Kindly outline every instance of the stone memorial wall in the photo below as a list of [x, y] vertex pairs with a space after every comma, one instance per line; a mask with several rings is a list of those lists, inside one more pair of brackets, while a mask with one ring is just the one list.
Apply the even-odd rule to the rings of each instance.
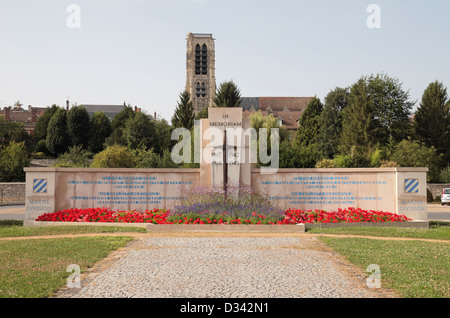
[[328, 211], [352, 207], [370, 210], [378, 210], [405, 215], [414, 220], [427, 220], [427, 168], [333, 169], [276, 169], [269, 173], [263, 169], [252, 169], [255, 165], [250, 161], [251, 151], [249, 134], [250, 120], [243, 117], [242, 108], [209, 108], [209, 119], [203, 119], [200, 124], [201, 144], [200, 169], [98, 169], [26, 168], [26, 220], [33, 220], [45, 213], [74, 208], [89, 208], [106, 207], [116, 210], [129, 210], [144, 211], [156, 208], [165, 209], [172, 209], [181, 203], [182, 198], [190, 187], [203, 186], [220, 187], [226, 189], [227, 185], [242, 185], [267, 195], [272, 204], [285, 210], [290, 208], [311, 210], [320, 209]]

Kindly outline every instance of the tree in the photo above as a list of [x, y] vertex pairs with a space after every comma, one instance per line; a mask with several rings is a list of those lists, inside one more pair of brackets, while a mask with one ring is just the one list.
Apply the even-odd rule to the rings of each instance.
[[392, 142], [397, 143], [406, 138], [411, 134], [411, 127], [410, 122], [411, 110], [414, 104], [409, 101], [409, 93], [403, 90], [402, 85], [398, 80], [387, 76], [378, 74], [378, 75], [363, 76], [354, 84], [350, 87], [349, 102], [349, 106], [344, 109], [343, 114], [343, 126], [340, 139], [340, 144], [338, 148], [341, 155], [347, 155], [351, 153], [357, 158], [368, 157], [369, 151], [375, 151], [376, 148], [382, 148]]
[[411, 135], [412, 129], [410, 122], [411, 110], [415, 103], [409, 101], [409, 92], [403, 90], [402, 85], [397, 79], [390, 78], [386, 75], [378, 75], [374, 76], [372, 75], [365, 78], [368, 89], [368, 93], [371, 97], [371, 113], [373, 125], [373, 133], [378, 144], [384, 145], [391, 139], [397, 143]]
[[113, 130], [109, 137], [105, 141], [105, 146], [120, 145], [126, 146], [127, 142], [123, 135], [123, 130], [128, 119], [133, 118], [136, 114], [131, 107], [127, 106], [122, 111], [115, 115], [113, 119], [111, 124]]
[[115, 115], [112, 121], [112, 126], [113, 130], [120, 129], [124, 127], [127, 120], [134, 117], [136, 113], [133, 111], [132, 107], [126, 106], [123, 110]]
[[25, 176], [24, 167], [29, 166], [30, 160], [28, 152], [24, 142], [17, 143], [17, 142], [12, 141], [7, 145], [0, 145], [0, 182], [25, 182]]
[[231, 80], [226, 82], [221, 83], [216, 93], [214, 100], [215, 105], [218, 107], [239, 107], [241, 103], [241, 95], [240, 90], [235, 83]]
[[299, 120], [299, 126], [296, 133], [295, 142], [298, 147], [307, 147], [317, 142], [318, 135], [319, 131], [319, 120], [323, 110], [323, 106], [319, 98], [315, 97], [308, 104], [305, 110]]
[[441, 82], [436, 81], [429, 84], [422, 97], [422, 101], [415, 114], [414, 119], [414, 128], [417, 138], [427, 146], [429, 147], [433, 147], [440, 153], [444, 154], [444, 159], [448, 165], [450, 158], [450, 100], [448, 99], [447, 90]]
[[[267, 153], [271, 153], [272, 149], [272, 145], [271, 141], [272, 135], [272, 129], [278, 129], [279, 137], [279, 141], [280, 145], [285, 141], [289, 142], [289, 133], [284, 126], [280, 126], [276, 118], [271, 114], [264, 116], [260, 110], [250, 115], [251, 128], [255, 129], [256, 133], [256, 140], [252, 141], [257, 143], [253, 144], [252, 147], [256, 147], [257, 154], [259, 154], [259, 150], [261, 145], [263, 144], [267, 146]], [[260, 129], [266, 129], [267, 131], [266, 140], [262, 140], [260, 134]], [[261, 165], [260, 159], [258, 155], [258, 165]]]
[[91, 165], [92, 168], [135, 168], [137, 164], [137, 160], [135, 154], [126, 147], [119, 145], [114, 145], [107, 148], [101, 152], [95, 155], [93, 162]]
[[152, 122], [154, 127], [153, 145], [152, 147], [155, 152], [160, 155], [163, 155], [164, 151], [170, 149], [175, 145], [175, 141], [172, 141], [171, 137], [173, 129], [165, 119], [160, 120]]
[[49, 151], [54, 155], [58, 155], [63, 153], [67, 151], [70, 145], [70, 138], [67, 131], [67, 114], [65, 109], [59, 108], [51, 118], [48, 125], [46, 141], [46, 146]]
[[45, 140], [47, 136], [47, 130], [50, 120], [53, 115], [60, 108], [55, 104], [50, 107], [47, 107], [46, 111], [37, 119], [36, 125], [34, 131], [34, 140], [37, 142], [41, 140]]
[[345, 155], [353, 153], [357, 156], [365, 157], [370, 148], [373, 146], [373, 142], [371, 120], [371, 112], [370, 112], [372, 100], [368, 92], [367, 82], [363, 79], [361, 79], [351, 87], [349, 97], [349, 104], [345, 113], [343, 120], [342, 132], [338, 149], [340, 154]]
[[89, 167], [90, 163], [90, 158], [92, 154], [80, 146], [74, 146], [69, 148], [68, 152], [65, 153], [59, 156], [55, 164], [55, 167], [66, 168], [74, 168], [76, 167], [85, 168]]
[[150, 149], [155, 147], [155, 124], [145, 113], [139, 112], [132, 117], [128, 119], [125, 123], [123, 130], [123, 136], [127, 144], [130, 149], [135, 149], [143, 147], [146, 149]]
[[425, 144], [415, 140], [408, 139], [400, 142], [395, 148], [393, 153], [390, 158], [390, 160], [395, 161], [401, 167], [429, 167], [428, 181], [434, 182], [435, 181], [439, 182], [439, 174], [441, 170], [440, 168], [442, 164], [442, 155], [439, 154], [434, 147], [427, 147]]
[[89, 146], [89, 142], [91, 134], [91, 120], [89, 115], [86, 109], [82, 106], [75, 106], [70, 109], [67, 113], [67, 126], [68, 134], [70, 138], [70, 144], [74, 146], [81, 146], [84, 150]]
[[208, 118], [208, 113], [209, 115], [208, 108], [209, 107], [206, 107], [199, 112], [197, 114], [195, 117], [195, 120], [205, 119]]
[[105, 141], [112, 133], [112, 127], [110, 119], [102, 112], [96, 112], [93, 116], [91, 121], [91, 125], [89, 150], [94, 153], [97, 153], [103, 150]]
[[25, 145], [28, 146], [30, 139], [29, 135], [26, 131], [23, 124], [6, 120], [3, 116], [0, 116], [0, 146], [8, 146], [12, 142], [20, 143], [21, 142], [25, 142]]
[[280, 157], [279, 162], [280, 168], [314, 168], [317, 162], [321, 157], [319, 152], [314, 144], [308, 145], [309, 146], [299, 147], [295, 142], [291, 143], [287, 139], [280, 144]]
[[316, 144], [319, 151], [324, 158], [332, 159], [338, 153], [339, 138], [342, 128], [343, 113], [348, 105], [349, 88], [340, 88], [338, 87], [329, 92], [325, 98], [323, 111], [319, 119], [319, 131], [318, 131]]
[[193, 127], [194, 123], [195, 115], [193, 111], [193, 105], [191, 101], [191, 94], [187, 91], [185, 91], [179, 95], [180, 100], [177, 105], [175, 112], [172, 118], [172, 126], [175, 128], [185, 128], [189, 130]]

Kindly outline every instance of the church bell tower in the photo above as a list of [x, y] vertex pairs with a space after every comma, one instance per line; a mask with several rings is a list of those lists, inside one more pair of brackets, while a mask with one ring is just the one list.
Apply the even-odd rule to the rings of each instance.
[[214, 101], [216, 88], [215, 75], [215, 46], [214, 39], [211, 34], [188, 33], [187, 38], [187, 64], [186, 68], [187, 72], [186, 89], [191, 95], [195, 115], [206, 107], [214, 106]]

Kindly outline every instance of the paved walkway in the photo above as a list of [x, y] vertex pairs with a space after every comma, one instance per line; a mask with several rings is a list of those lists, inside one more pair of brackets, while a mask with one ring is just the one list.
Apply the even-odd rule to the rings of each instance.
[[314, 237], [300, 236], [247, 236], [191, 237], [171, 235], [166, 237], [162, 236], [141, 237], [99, 263], [84, 276], [81, 283], [81, 289], [64, 289], [57, 293], [56, 297], [65, 298], [71, 297], [76, 298], [216, 298], [360, 298], [395, 297], [392, 293], [383, 290], [369, 289], [366, 285], [365, 275]]

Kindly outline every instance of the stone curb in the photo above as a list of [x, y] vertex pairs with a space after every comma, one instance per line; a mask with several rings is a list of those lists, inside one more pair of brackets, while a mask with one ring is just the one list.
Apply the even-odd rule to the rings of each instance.
[[70, 226], [108, 226], [131, 227], [137, 227], [144, 228], [150, 232], [162, 232], [166, 233], [171, 232], [222, 232], [245, 233], [305, 233], [305, 224], [293, 225], [208, 225], [202, 225], [186, 224], [174, 225], [170, 224], [166, 225], [160, 225], [144, 223], [105, 223], [69, 222], [49, 222], [25, 220], [23, 225], [26, 227]]
[[309, 224], [287, 225], [211, 225], [207, 224], [203, 225], [191, 224], [176, 224], [160, 225], [144, 223], [92, 223], [70, 222], [49, 222], [25, 220], [24, 227], [37, 227], [60, 226], [106, 226], [135, 227], [144, 228], [150, 232], [159, 232], [163, 233], [178, 232], [220, 232], [224, 233], [228, 232], [239, 233], [304, 233], [308, 230], [319, 228], [347, 228], [370, 227], [387, 227], [429, 229], [429, 221], [398, 222], [380, 223], [347, 223]]

